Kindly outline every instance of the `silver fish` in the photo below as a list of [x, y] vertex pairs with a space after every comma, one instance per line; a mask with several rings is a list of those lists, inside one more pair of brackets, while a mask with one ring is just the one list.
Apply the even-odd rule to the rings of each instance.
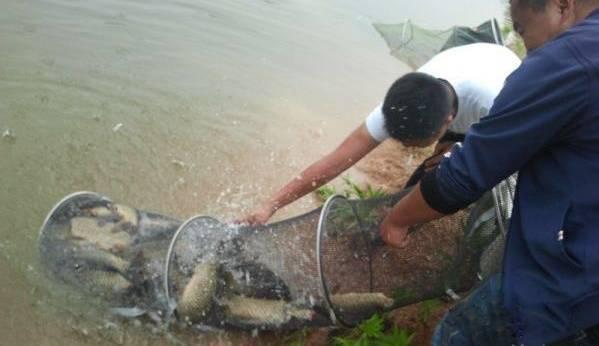
[[99, 249], [93, 248], [81, 248], [75, 255], [74, 257], [81, 260], [91, 264], [95, 264], [111, 268], [117, 271], [125, 276], [130, 266], [129, 262], [113, 254]]
[[231, 321], [235, 323], [240, 323], [253, 326], [279, 326], [288, 322], [293, 318], [304, 320], [311, 320], [315, 314], [311, 309], [299, 308], [281, 300], [273, 300], [249, 298], [241, 296], [233, 296], [226, 300], [224, 304], [224, 310], [227, 317]]
[[99, 206], [88, 209], [87, 211], [91, 216], [99, 218], [110, 218], [114, 216], [114, 214], [112, 210], [107, 207], [102, 206]]
[[131, 238], [129, 234], [125, 232], [113, 232], [114, 227], [114, 223], [107, 222], [103, 223], [99, 223], [97, 219], [85, 217], [76, 217], [71, 220], [71, 233], [73, 237], [80, 240], [84, 240], [95, 245], [99, 248], [108, 251], [121, 251], [130, 245]]
[[139, 219], [138, 214], [136, 210], [130, 207], [120, 204], [114, 204], [113, 208], [119, 217], [120, 223], [128, 224], [133, 227], [137, 227], [139, 223]]
[[195, 267], [193, 275], [185, 287], [177, 304], [177, 311], [181, 317], [185, 320], [194, 322], [205, 318], [207, 314], [212, 306], [213, 299], [217, 288], [217, 278], [218, 266], [214, 263], [208, 262], [199, 264]]

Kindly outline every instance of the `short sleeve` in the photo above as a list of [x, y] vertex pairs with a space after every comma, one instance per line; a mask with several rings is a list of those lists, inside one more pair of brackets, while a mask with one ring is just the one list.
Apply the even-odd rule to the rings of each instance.
[[391, 137], [385, 127], [385, 121], [384, 116], [382, 112], [382, 104], [374, 109], [369, 115], [366, 119], [365, 124], [368, 131], [371, 137], [377, 141], [381, 142]]
[[546, 151], [558, 142], [565, 147], [564, 140], [570, 137], [569, 132], [582, 126], [582, 116], [588, 104], [588, 95], [589, 85], [588, 76], [582, 66], [573, 63], [568, 49], [563, 48], [561, 55], [553, 51], [538, 51], [528, 57], [519, 69], [510, 76], [505, 87], [496, 100], [489, 115], [471, 127], [461, 148], [454, 148], [450, 158], [442, 161], [435, 172], [435, 176], [427, 178], [426, 188], [422, 189], [424, 198], [433, 209], [446, 213], [461, 209], [477, 199], [485, 192], [510, 175], [540, 158], [539, 153]]

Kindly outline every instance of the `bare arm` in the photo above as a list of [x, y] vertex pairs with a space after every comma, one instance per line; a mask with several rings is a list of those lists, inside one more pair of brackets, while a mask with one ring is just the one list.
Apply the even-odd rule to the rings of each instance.
[[252, 213], [236, 222], [254, 224], [263, 224], [279, 209], [291, 203], [330, 181], [346, 170], [379, 145], [379, 142], [372, 138], [368, 132], [365, 125], [363, 124], [357, 128], [333, 151], [312, 164], [289, 182]]

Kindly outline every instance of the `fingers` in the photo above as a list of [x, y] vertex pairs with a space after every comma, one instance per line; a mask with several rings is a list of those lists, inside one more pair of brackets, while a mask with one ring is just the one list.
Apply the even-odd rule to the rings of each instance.
[[389, 231], [390, 232], [385, 232], [383, 235], [383, 239], [387, 245], [398, 248], [405, 248], [409, 243], [409, 237], [406, 232], [404, 235], [403, 232], [399, 232]]
[[232, 224], [240, 226], [254, 226], [262, 224], [252, 216], [248, 217], [242, 218], [241, 219], [237, 219], [232, 221]]
[[253, 214], [247, 215], [239, 219], [233, 220], [232, 224], [243, 226], [256, 226], [263, 225], [267, 222], [269, 217], [260, 213], [257, 213]]
[[436, 168], [443, 159], [449, 157], [451, 153], [450, 151], [453, 147], [453, 143], [452, 145], [445, 147], [439, 148], [439, 149], [435, 154], [435, 155], [428, 159], [424, 162], [425, 170], [426, 172], [430, 172], [432, 170]]
[[407, 228], [401, 228], [383, 224], [381, 227], [381, 235], [382, 239], [387, 245], [398, 248], [405, 248], [409, 243], [409, 238]]
[[444, 157], [444, 156], [445, 155], [441, 154], [426, 160], [424, 165], [425, 167], [425, 171], [428, 172], [432, 170], [439, 165], [439, 164]]

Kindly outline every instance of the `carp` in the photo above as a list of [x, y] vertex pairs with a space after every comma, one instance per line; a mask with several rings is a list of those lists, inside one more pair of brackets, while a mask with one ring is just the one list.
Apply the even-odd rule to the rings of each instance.
[[111, 253], [101, 250], [94, 248], [83, 248], [74, 255], [74, 258], [84, 261], [87, 264], [92, 264], [109, 269], [111, 269], [123, 275], [127, 275], [127, 271], [129, 270], [130, 264], [129, 262]]
[[106, 218], [104, 219], [112, 218], [114, 215], [112, 210], [107, 207], [102, 206], [98, 206], [88, 209], [87, 211], [89, 215], [98, 218]]
[[382, 293], [348, 293], [346, 294], [331, 295], [331, 301], [333, 306], [343, 311], [350, 312], [375, 311], [387, 309], [392, 307], [395, 301]]
[[106, 222], [104, 223], [92, 218], [84, 217], [76, 217], [71, 220], [71, 233], [72, 237], [79, 240], [83, 240], [95, 245], [99, 248], [108, 251], [121, 251], [129, 246], [131, 239], [130, 235], [125, 232], [113, 232], [114, 227], [114, 223]]
[[213, 299], [217, 289], [218, 273], [219, 266], [214, 263], [207, 262], [199, 264], [194, 268], [193, 274], [183, 291], [177, 305], [177, 313], [185, 320], [194, 322], [205, 318], [212, 306]]
[[127, 279], [117, 272], [98, 270], [85, 270], [78, 273], [82, 283], [83, 282], [90, 287], [90, 289], [99, 293], [106, 295], [121, 294], [131, 288], [131, 284]]
[[139, 221], [138, 212], [134, 209], [130, 207], [120, 204], [114, 204], [114, 209], [119, 218], [119, 223], [127, 224], [134, 228], [138, 227]]
[[249, 298], [241, 296], [233, 296], [226, 300], [224, 304], [224, 312], [230, 322], [234, 324], [241, 324], [255, 326], [279, 326], [288, 322], [293, 318], [307, 321], [312, 320], [314, 314], [313, 310], [298, 307], [281, 300], [273, 300]]

